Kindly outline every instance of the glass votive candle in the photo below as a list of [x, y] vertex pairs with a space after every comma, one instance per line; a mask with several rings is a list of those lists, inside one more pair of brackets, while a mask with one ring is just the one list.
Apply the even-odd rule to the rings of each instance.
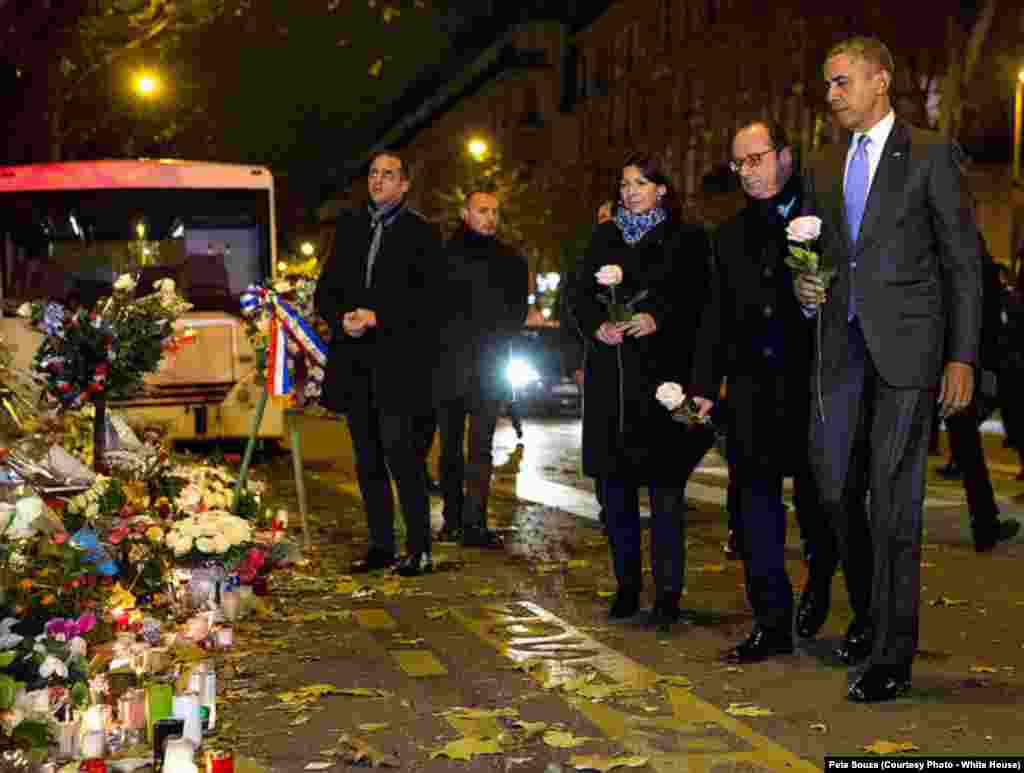
[[122, 726], [128, 729], [138, 730], [146, 727], [146, 694], [144, 690], [134, 688], [123, 695], [118, 706], [118, 713]]
[[57, 731], [58, 755], [64, 759], [73, 759], [77, 757], [79, 752], [79, 736], [81, 725], [79, 719], [57, 723]]
[[194, 761], [194, 755], [195, 749], [187, 739], [173, 738], [167, 740], [163, 761], [163, 767], [164, 773], [197, 773], [198, 769]]
[[236, 591], [228, 591], [224, 590], [221, 595], [221, 607], [224, 617], [228, 621], [233, 622], [238, 619], [240, 614], [242, 601], [240, 593]]
[[101, 758], [105, 756], [106, 750], [106, 733], [103, 729], [98, 731], [87, 731], [83, 733], [81, 738], [80, 753], [83, 758]]

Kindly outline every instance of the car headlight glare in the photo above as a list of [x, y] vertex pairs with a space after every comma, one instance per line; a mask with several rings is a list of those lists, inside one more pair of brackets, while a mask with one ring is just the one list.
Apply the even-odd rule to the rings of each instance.
[[512, 387], [518, 389], [540, 380], [539, 374], [528, 361], [520, 358], [514, 358], [509, 361], [505, 371], [506, 378]]

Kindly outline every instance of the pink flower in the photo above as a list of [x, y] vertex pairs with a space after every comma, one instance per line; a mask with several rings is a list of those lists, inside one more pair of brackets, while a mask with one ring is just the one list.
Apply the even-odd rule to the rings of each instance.
[[822, 223], [821, 219], [815, 216], [802, 216], [791, 221], [787, 227], [787, 237], [789, 241], [803, 243], [817, 239], [820, 235]]
[[604, 286], [614, 286], [620, 284], [623, 279], [623, 270], [619, 265], [603, 265], [595, 275], [598, 283]]
[[123, 527], [116, 527], [118, 528], [112, 529], [108, 536], [108, 539], [111, 544], [116, 545], [120, 544], [126, 536], [130, 535], [130, 530]]
[[69, 538], [69, 534], [65, 531], [58, 531], [51, 536], [51, 542], [56, 545], [61, 545], [65, 543]]

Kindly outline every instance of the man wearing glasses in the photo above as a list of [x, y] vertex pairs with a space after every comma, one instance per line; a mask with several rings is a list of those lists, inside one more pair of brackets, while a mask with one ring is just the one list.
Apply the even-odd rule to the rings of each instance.
[[[784, 129], [773, 120], [758, 120], [741, 128], [734, 136], [731, 165], [748, 197], [747, 208], [720, 229], [715, 240], [716, 272], [715, 303], [711, 304], [700, 338], [695, 397], [703, 412], [709, 410], [723, 376], [728, 387], [728, 446], [736, 525], [744, 565], [746, 593], [756, 621], [750, 636], [725, 654], [728, 662], [751, 663], [793, 652], [794, 598], [784, 562], [786, 510], [783, 500], [783, 477], [794, 476], [794, 497], [811, 575], [796, 614], [796, 631], [802, 638], [816, 635], [828, 612], [831, 581], [838, 561], [835, 540], [825, 520], [808, 463], [806, 434], [809, 418], [813, 329], [792, 294], [792, 277], [785, 263], [788, 252], [785, 226], [802, 212], [802, 185]], [[862, 593], [865, 609], [869, 599]]]
[[333, 332], [322, 398], [326, 408], [346, 415], [356, 458], [356, 471], [370, 531], [369, 553], [351, 571], [369, 571], [395, 564], [394, 504], [390, 479], [394, 476], [407, 533], [407, 555], [397, 568], [400, 575], [415, 576], [432, 570], [427, 484], [420, 449], [419, 418], [433, 411], [429, 381], [436, 361], [437, 343], [435, 302], [428, 289], [441, 251], [438, 230], [404, 203], [411, 182], [405, 163], [395, 152], [381, 152], [372, 159], [368, 175], [369, 202], [365, 208], [339, 215], [333, 252], [318, 284], [315, 299], [316, 308]]

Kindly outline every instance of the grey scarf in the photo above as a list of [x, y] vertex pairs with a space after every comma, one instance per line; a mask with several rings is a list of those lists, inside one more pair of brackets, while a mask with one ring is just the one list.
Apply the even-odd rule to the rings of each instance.
[[373, 268], [381, 245], [383, 229], [393, 223], [404, 208], [404, 201], [401, 200], [378, 208], [371, 200], [368, 204], [368, 208], [373, 234], [367, 257], [367, 264], [365, 285], [368, 289], [371, 285]]

